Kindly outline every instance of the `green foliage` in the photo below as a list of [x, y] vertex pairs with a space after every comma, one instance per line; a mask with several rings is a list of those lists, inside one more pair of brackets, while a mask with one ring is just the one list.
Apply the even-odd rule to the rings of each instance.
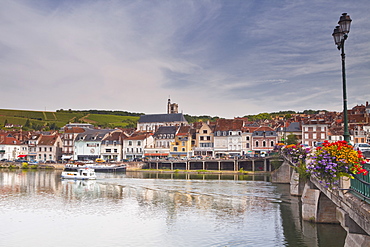
[[[86, 115], [89, 114], [99, 114], [108, 115], [127, 116], [137, 116], [144, 115], [144, 113], [136, 113], [124, 111], [120, 111], [102, 110], [82, 110], [80, 111], [76, 110], [72, 110], [70, 109], [66, 112], [71, 113], [81, 113]], [[66, 111], [62, 109], [55, 111], [58, 113], [65, 113]]]
[[291, 133], [291, 134], [288, 135], [285, 143], [288, 145], [293, 144], [298, 144], [298, 140], [299, 140], [297, 136]]
[[28, 118], [26, 122], [24, 125], [24, 127], [30, 128], [29, 127], [31, 126], [30, 121]]
[[249, 121], [264, 120], [268, 120], [272, 119], [271, 114], [267, 113], [260, 113], [256, 115], [248, 115], [244, 116], [247, 117]]
[[304, 181], [305, 181], [310, 178], [311, 175], [310, 172], [307, 172], [307, 168], [305, 163], [304, 161], [300, 161], [298, 165], [293, 168], [297, 171], [298, 175], [299, 173], [299, 178], [303, 180]]
[[208, 122], [206, 121], [214, 122], [218, 119], [220, 118], [216, 116], [215, 117], [207, 116], [208, 115], [198, 116], [192, 116], [185, 114], [184, 115], [185, 119], [190, 123], [198, 122], [202, 121], [203, 122]]
[[94, 114], [90, 114], [83, 119], [86, 121], [102, 127], [105, 128], [111, 128], [120, 127], [125, 128], [136, 127], [136, 124], [139, 119], [139, 117], [135, 116], [126, 116], [110, 115]]

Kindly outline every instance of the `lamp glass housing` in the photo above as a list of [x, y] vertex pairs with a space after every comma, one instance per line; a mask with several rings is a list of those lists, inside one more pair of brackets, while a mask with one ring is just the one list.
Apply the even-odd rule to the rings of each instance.
[[341, 44], [341, 40], [344, 38], [344, 34], [341, 30], [340, 26], [336, 26], [336, 28], [334, 30], [332, 35], [334, 39], [335, 44], [338, 46]]
[[343, 13], [338, 23], [340, 26], [343, 33], [346, 34], [350, 32], [350, 26], [352, 21], [349, 15], [346, 14], [348, 13]]

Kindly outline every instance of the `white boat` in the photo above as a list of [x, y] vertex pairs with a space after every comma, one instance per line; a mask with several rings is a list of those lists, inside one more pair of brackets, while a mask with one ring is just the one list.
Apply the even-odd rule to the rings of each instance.
[[70, 169], [67, 168], [63, 170], [61, 176], [62, 179], [76, 179], [83, 180], [96, 179], [96, 175], [94, 169], [89, 168], [71, 169]]
[[76, 170], [80, 168], [87, 168], [94, 169], [96, 173], [97, 172], [125, 172], [126, 170], [126, 165], [122, 164], [121, 165], [113, 164], [100, 164], [102, 163], [84, 164], [79, 163], [75, 164], [66, 164], [65, 169], [67, 169], [67, 168], [71, 170], [75, 169]]

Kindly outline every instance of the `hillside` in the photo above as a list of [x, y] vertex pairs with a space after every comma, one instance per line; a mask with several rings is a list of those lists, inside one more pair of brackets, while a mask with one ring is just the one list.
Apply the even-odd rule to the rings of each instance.
[[90, 123], [95, 126], [99, 126], [103, 128], [111, 128], [120, 127], [125, 128], [136, 127], [136, 122], [138, 121], [140, 114], [136, 113], [129, 113], [118, 115], [120, 113], [105, 111], [106, 114], [99, 114], [99, 112], [93, 114], [88, 111], [71, 111], [73, 110], [66, 111], [60, 110], [55, 112], [39, 111], [13, 110], [0, 109], [0, 127], [4, 129], [5, 124], [22, 125], [24, 130], [58, 129], [68, 123], [73, 122]]
[[[58, 129], [68, 123], [74, 122], [75, 123], [89, 123], [102, 128], [114, 128], [118, 127], [123, 128], [129, 128], [136, 127], [137, 122], [143, 113], [135, 113], [123, 111], [95, 110], [64, 110], [62, 109], [55, 112], [45, 111], [36, 111], [18, 110], [0, 109], [0, 128], [4, 129], [5, 124], [22, 125], [24, 130]], [[266, 113], [262, 113], [255, 115], [245, 115], [251, 121], [266, 119], [270, 119], [277, 116], [284, 116], [285, 118], [289, 118], [291, 114], [297, 113], [293, 111], [279, 111], [281, 112]], [[209, 121], [213, 122], [220, 117], [215, 116], [213, 117], [207, 115], [201, 116], [193, 116], [185, 114], [184, 116], [189, 123], [192, 123], [201, 121], [205, 122]], [[306, 110], [301, 113], [310, 114], [319, 112], [318, 110]]]

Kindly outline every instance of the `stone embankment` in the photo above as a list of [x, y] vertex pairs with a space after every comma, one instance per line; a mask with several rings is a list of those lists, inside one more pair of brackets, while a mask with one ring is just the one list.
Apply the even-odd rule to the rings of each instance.
[[[43, 164], [31, 165], [26, 163], [14, 162], [1, 162], [0, 164], [0, 168], [4, 168], [21, 169], [55, 169], [60, 170], [64, 169], [65, 165], [66, 164], [61, 163], [51, 164]], [[113, 164], [120, 165], [124, 164], [127, 166], [127, 170], [137, 170], [142, 168], [144, 163], [140, 162], [121, 162], [119, 163], [115, 163]]]

